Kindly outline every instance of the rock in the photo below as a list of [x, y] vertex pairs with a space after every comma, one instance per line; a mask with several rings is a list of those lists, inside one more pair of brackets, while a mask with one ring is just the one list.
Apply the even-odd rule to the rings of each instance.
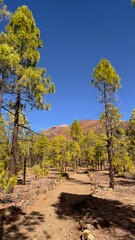
[[91, 224], [87, 223], [85, 226], [85, 229], [87, 229], [91, 231], [92, 229], [92, 228]]
[[25, 203], [25, 201], [23, 200], [21, 200], [20, 205], [24, 205]]
[[95, 239], [94, 235], [89, 231], [91, 230], [85, 229], [82, 233], [81, 237], [82, 239], [83, 240], [95, 240]]
[[98, 222], [95, 218], [93, 221], [93, 224], [94, 228], [99, 229], [100, 227]]
[[87, 238], [87, 240], [95, 240], [95, 238], [93, 234], [89, 234]]

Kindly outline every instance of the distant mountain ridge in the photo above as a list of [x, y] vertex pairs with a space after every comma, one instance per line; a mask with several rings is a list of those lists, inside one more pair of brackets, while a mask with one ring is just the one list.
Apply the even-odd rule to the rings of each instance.
[[[46, 135], [51, 138], [52, 138], [59, 135], [64, 135], [68, 140], [70, 137], [70, 130], [71, 126], [64, 124], [63, 124], [59, 126], [53, 126], [50, 128], [46, 130], [43, 130], [42, 133]], [[100, 122], [100, 120], [90, 120], [84, 119], [86, 120], [82, 120], [79, 122], [83, 132], [85, 133], [91, 130], [97, 133], [97, 132], [99, 133], [103, 132], [103, 127]]]
[[[70, 139], [70, 130], [71, 126], [64, 124], [63, 124], [59, 126], [53, 126], [50, 128], [46, 130], [43, 130], [42, 133], [46, 135], [51, 138], [52, 138], [59, 135], [63, 135], [68, 139]], [[85, 133], [91, 130], [92, 131], [96, 133], [104, 133], [105, 131], [105, 130], [101, 123], [100, 124], [100, 120], [91, 120], [83, 119], [85, 120], [81, 120], [79, 123], [81, 127], [83, 132]], [[127, 124], [127, 122], [123, 121], [122, 120], [121, 126], [124, 130], [126, 128]]]

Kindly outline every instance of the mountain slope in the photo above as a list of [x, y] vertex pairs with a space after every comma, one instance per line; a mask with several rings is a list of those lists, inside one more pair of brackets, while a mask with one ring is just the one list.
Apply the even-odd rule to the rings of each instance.
[[[82, 120], [79, 122], [83, 132], [85, 133], [89, 131], [92, 131], [96, 133], [104, 133], [105, 131], [105, 130], [101, 123], [100, 124], [100, 120], [90, 120], [84, 119], [86, 120]], [[65, 124], [58, 126], [54, 126], [46, 130], [43, 130], [42, 133], [47, 135], [48, 136], [52, 139], [54, 137], [59, 135], [63, 135], [68, 139], [70, 139], [70, 127], [72, 127]], [[124, 130], [126, 128], [127, 124], [127, 122], [123, 121], [122, 120], [121, 126]]]
[[[58, 126], [54, 126], [46, 130], [43, 130], [42, 133], [45, 134], [51, 138], [52, 138], [59, 135], [64, 135], [68, 140], [70, 137], [70, 126], [66, 125], [62, 125]], [[83, 120], [79, 122], [83, 132], [85, 133], [91, 130], [97, 133], [98, 132], [103, 132], [103, 128], [99, 120]]]

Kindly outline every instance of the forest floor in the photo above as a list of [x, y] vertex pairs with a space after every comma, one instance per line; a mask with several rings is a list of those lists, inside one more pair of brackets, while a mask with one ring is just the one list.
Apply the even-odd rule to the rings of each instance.
[[80, 169], [79, 173], [69, 173], [69, 179], [58, 180], [54, 172], [43, 178], [36, 180], [32, 179], [29, 175], [26, 186], [17, 185], [13, 194], [0, 195], [0, 240], [58, 240], [76, 240], [83, 239], [84, 229], [87, 229], [89, 233], [89, 240], [93, 239], [108, 240], [135, 240], [135, 180], [120, 178], [115, 178], [115, 190], [108, 189], [108, 181], [109, 183], [108, 173], [104, 171], [100, 172], [93, 172], [89, 174], [85, 173], [84, 169]]

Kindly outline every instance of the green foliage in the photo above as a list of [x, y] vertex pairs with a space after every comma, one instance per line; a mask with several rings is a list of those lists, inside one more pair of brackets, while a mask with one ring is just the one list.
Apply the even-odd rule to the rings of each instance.
[[127, 173], [127, 172], [129, 173], [133, 166], [133, 162], [131, 157], [130, 157], [128, 148], [129, 144], [127, 137], [123, 134], [117, 136], [116, 134], [114, 138], [113, 139], [113, 165], [115, 173], [118, 173], [118, 175], [124, 176], [125, 172]]
[[101, 116], [101, 119], [105, 126], [106, 133], [106, 137], [107, 145], [106, 143], [107, 149], [109, 167], [110, 185], [111, 188], [114, 188], [113, 166], [112, 164], [113, 160], [113, 141], [114, 129], [119, 126], [118, 125], [120, 121], [120, 115], [117, 108], [115, 108], [113, 104], [115, 99], [115, 93], [120, 86], [120, 80], [119, 76], [111, 65], [109, 61], [105, 59], [101, 59], [101, 60], [94, 70], [92, 77], [92, 79], [91, 84], [99, 90], [99, 101], [104, 104], [104, 112]]
[[67, 148], [67, 143], [65, 137], [61, 135], [58, 135], [60, 136], [55, 137], [52, 142], [52, 151], [51, 155], [53, 162], [57, 167], [61, 174], [66, 171], [66, 164], [68, 160], [69, 162], [69, 154], [65, 153], [68, 151]]
[[[45, 107], [43, 96], [49, 93], [53, 93], [55, 89], [53, 83], [51, 82], [49, 77], [45, 77], [46, 69], [37, 67], [37, 64], [40, 58], [40, 55], [38, 49], [42, 47], [42, 42], [40, 38], [40, 30], [36, 27], [34, 19], [31, 12], [27, 6], [21, 6], [17, 10], [11, 18], [9, 23], [6, 28], [6, 43], [9, 49], [12, 47], [12, 51], [14, 56], [15, 57], [11, 58], [16, 60], [16, 65], [14, 67], [16, 78], [12, 79], [12, 85], [14, 85], [14, 92], [18, 93], [19, 88], [20, 89], [22, 96], [23, 101], [30, 103], [32, 107], [35, 107], [39, 109], [48, 109], [48, 103]], [[23, 103], [20, 105], [23, 106]]]
[[4, 191], [4, 192], [8, 192], [16, 185], [17, 181], [17, 179], [15, 175], [11, 178], [9, 180], [8, 173], [10, 172], [8, 172], [10, 156], [10, 149], [9, 147], [10, 145], [8, 141], [7, 133], [6, 126], [7, 128], [7, 123], [0, 113], [0, 189]]
[[129, 176], [133, 179], [135, 180], [135, 165], [131, 165], [133, 166], [129, 169]]
[[83, 132], [82, 134], [82, 130], [78, 121], [79, 120], [75, 120], [71, 126], [71, 129], [70, 134], [73, 140], [73, 141], [77, 141], [77, 142], [81, 139]]
[[93, 166], [94, 156], [94, 148], [96, 143], [97, 135], [92, 131], [90, 131], [85, 134], [83, 136], [80, 142], [81, 156], [82, 159], [85, 163], [85, 160], [88, 164], [92, 164]]
[[[10, 176], [16, 173], [17, 151], [18, 133], [19, 127], [23, 125], [19, 123], [19, 119], [21, 116], [22, 111], [26, 111], [28, 104], [30, 105], [32, 109], [35, 108], [42, 110], [48, 110], [50, 107], [48, 102], [47, 104], [44, 97], [49, 93], [51, 94], [54, 93], [55, 89], [54, 85], [51, 81], [50, 77], [46, 77], [46, 68], [38, 68], [38, 63], [40, 59], [40, 55], [39, 50], [42, 46], [42, 42], [40, 38], [40, 32], [35, 23], [32, 13], [27, 6], [22, 6], [17, 9], [11, 18], [8, 25], [6, 27], [6, 33], [4, 34], [2, 33], [0, 37], [0, 51], [2, 55], [0, 62], [0, 75], [2, 75], [2, 81], [0, 95], [0, 100], [7, 93], [11, 96], [5, 99], [4, 105], [11, 113], [13, 110], [14, 114], [11, 154], [12, 154], [10, 168]], [[0, 101], [0, 108], [2, 107], [3, 101]]]
[[43, 168], [42, 169], [39, 165], [35, 165], [32, 169], [33, 174], [34, 172], [35, 178], [36, 179], [39, 177], [43, 177], [44, 176], [49, 172]]
[[106, 85], [106, 91], [109, 91], [111, 93], [116, 91], [120, 86], [120, 79], [114, 68], [113, 68], [111, 64], [108, 60], [103, 58], [100, 62], [96, 67], [94, 70], [92, 77], [92, 81], [91, 82], [92, 86], [96, 87], [100, 92], [105, 85]]
[[4, 4], [3, 0], [0, 0], [0, 21], [4, 20], [5, 19], [9, 19], [11, 16], [11, 12], [7, 10], [7, 6], [5, 5]]
[[73, 167], [76, 172], [77, 170], [77, 163], [81, 156], [81, 151], [79, 143], [74, 141], [70, 141], [70, 150], [71, 162]]
[[34, 145], [35, 149], [35, 154], [37, 155], [37, 159], [39, 159], [39, 162], [44, 160], [45, 161], [46, 159], [46, 162], [49, 158], [51, 145], [50, 140], [44, 135], [40, 135], [42, 136], [38, 136], [35, 141]]
[[5, 120], [0, 113], [0, 170], [3, 165], [4, 170], [5, 168], [6, 170], [9, 166], [9, 161], [10, 149], [10, 145], [8, 141], [7, 132], [6, 130], [7, 124]]
[[0, 189], [7, 193], [10, 192], [13, 187], [17, 184], [17, 178], [14, 174], [11, 178], [8, 178], [8, 173], [7, 171], [3, 169], [3, 170], [0, 171]]
[[108, 125], [107, 126], [107, 127], [110, 134], [112, 134], [113, 131], [113, 133], [119, 128], [120, 124], [121, 114], [119, 112], [118, 108], [114, 107], [113, 104], [109, 103], [108, 102], [106, 111], [102, 114], [101, 113], [100, 119], [102, 124], [106, 126], [106, 120]]
[[126, 135], [128, 139], [128, 150], [130, 157], [135, 164], [135, 109], [133, 109], [131, 116], [129, 121], [125, 132], [126, 132]]

